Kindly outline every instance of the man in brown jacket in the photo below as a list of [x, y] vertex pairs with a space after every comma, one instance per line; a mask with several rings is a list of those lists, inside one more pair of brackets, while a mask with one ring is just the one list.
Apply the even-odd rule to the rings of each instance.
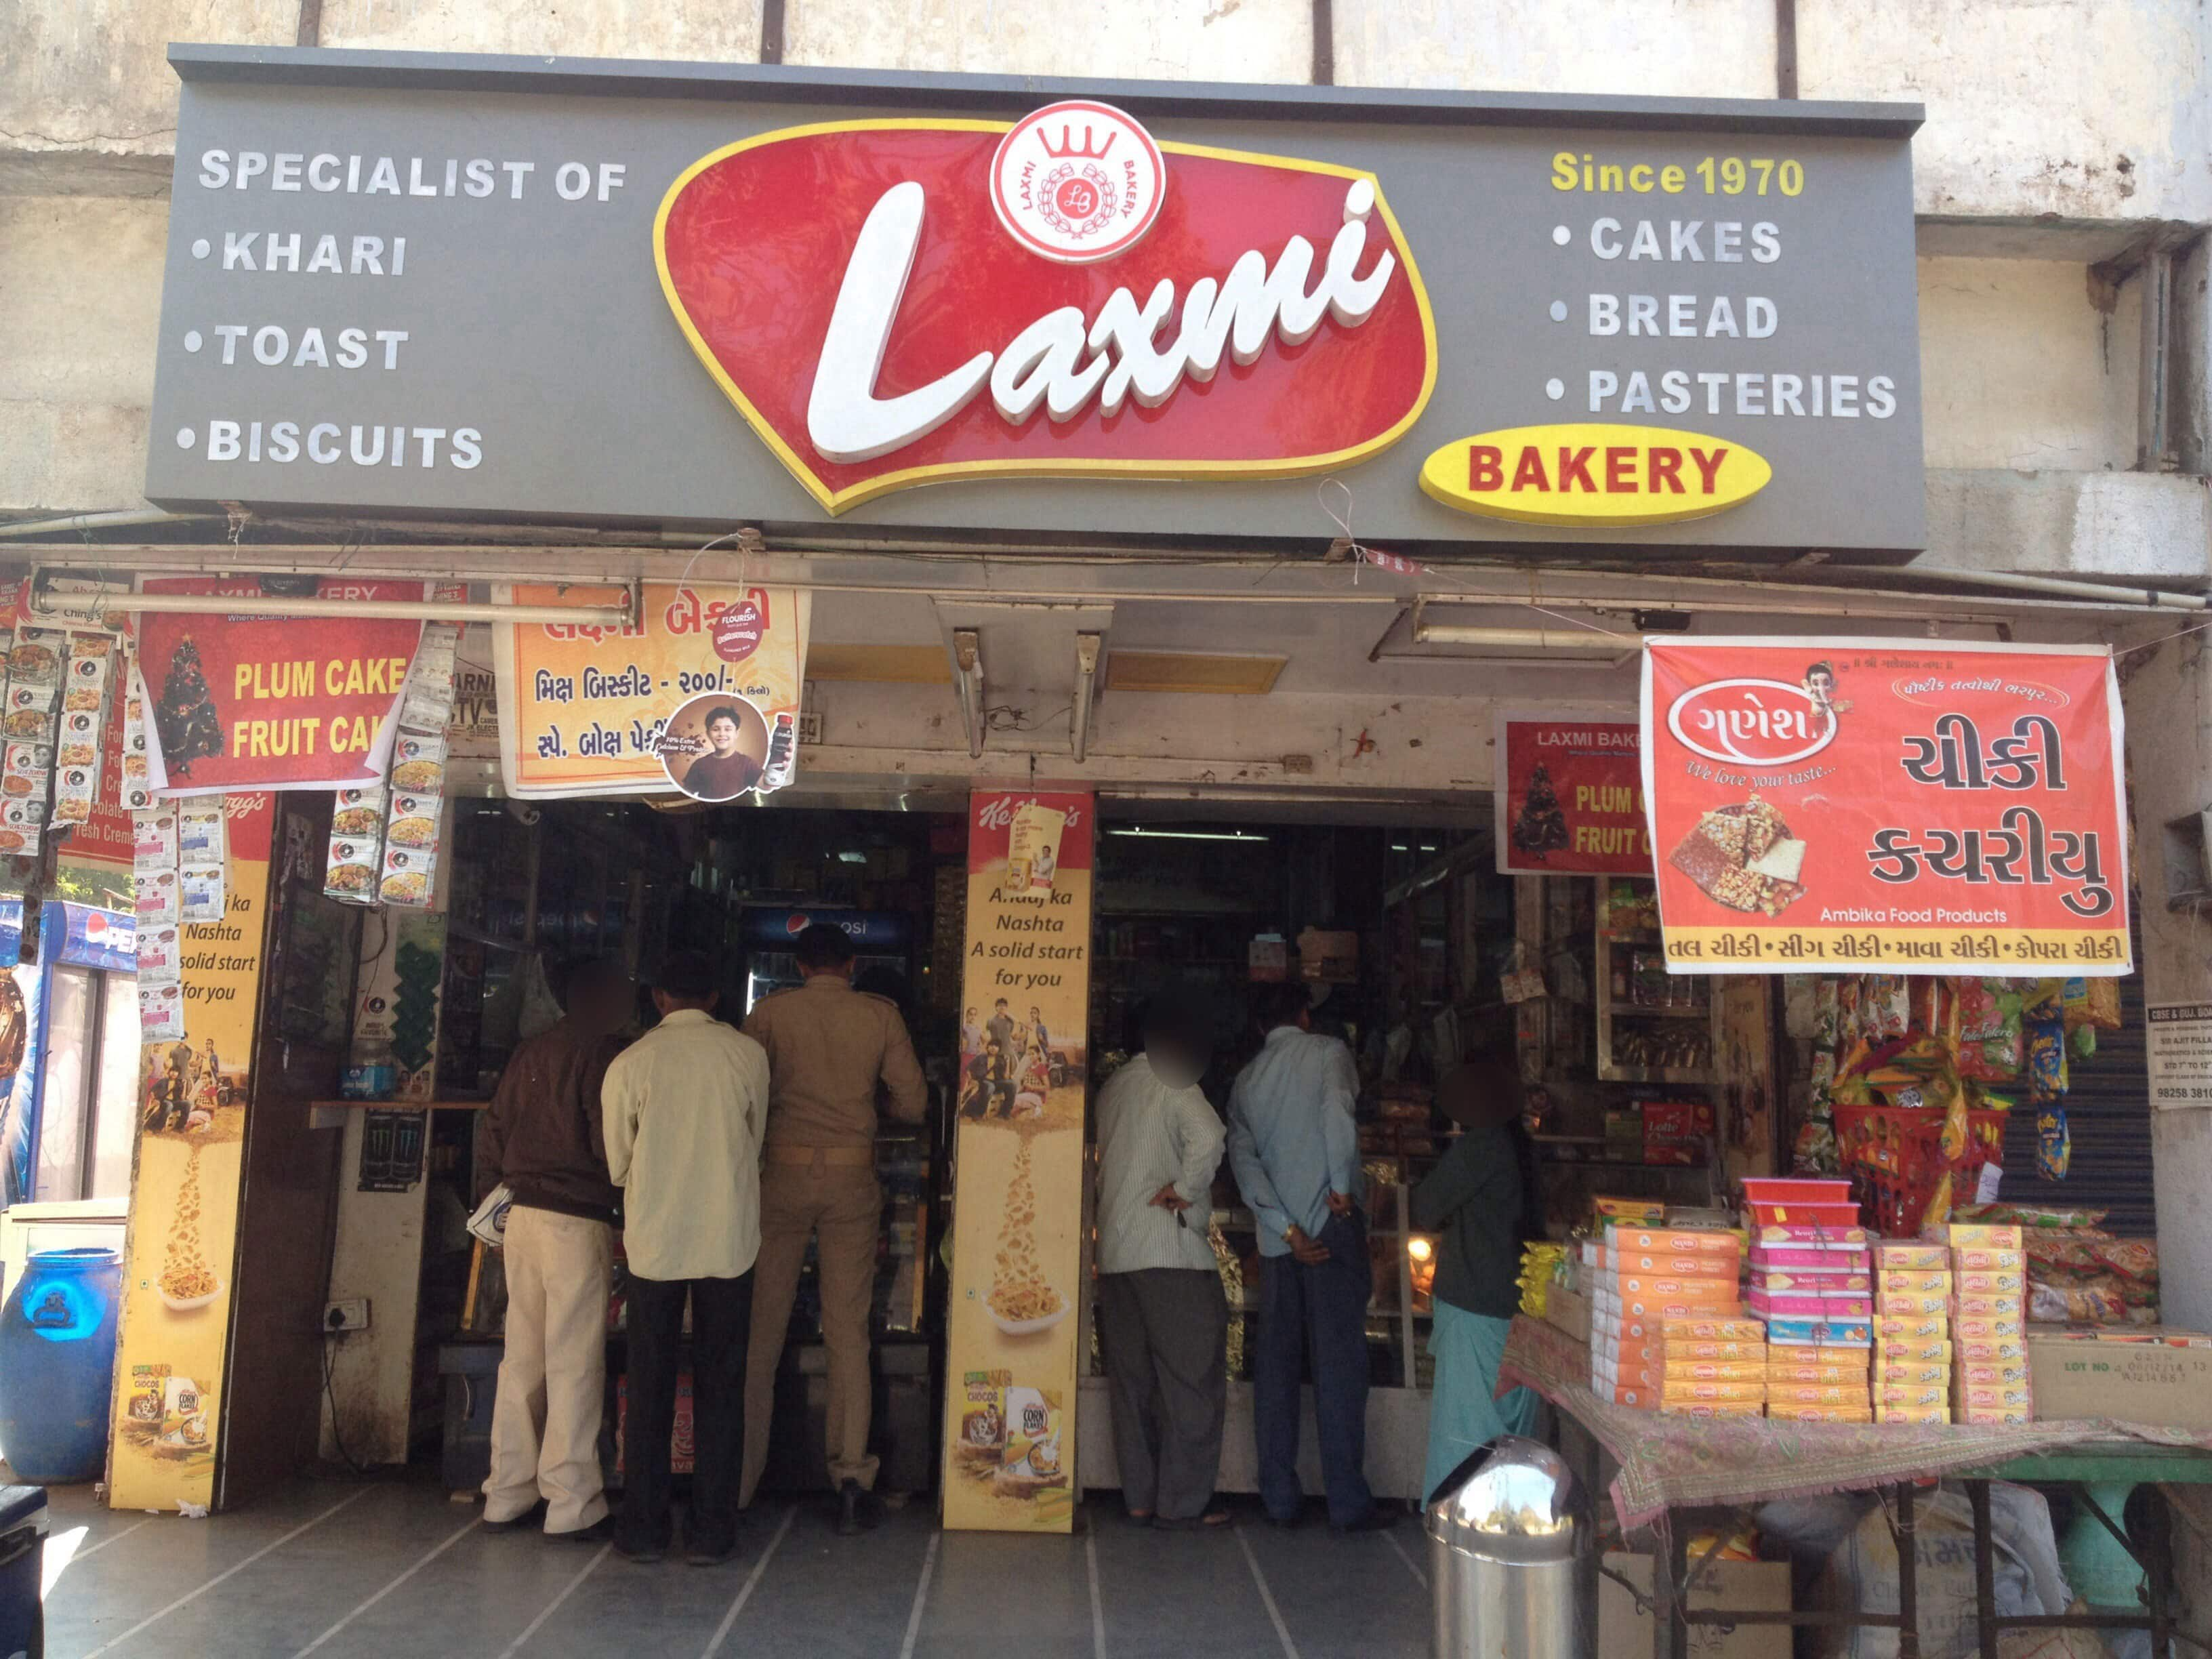
[[495, 1530], [517, 1528], [532, 1520], [542, 1504], [548, 1536], [597, 1541], [610, 1532], [598, 1448], [605, 1385], [605, 1348], [617, 1190], [610, 1179], [602, 1123], [602, 1080], [635, 1007], [630, 977], [621, 963], [611, 959], [586, 963], [568, 975], [564, 1018], [516, 1049], [477, 1129], [476, 1171], [480, 1192], [505, 1182], [515, 1195], [506, 1222], [502, 1250], [509, 1300], [494, 1411], [483, 1523]]
[[794, 951], [805, 983], [757, 1003], [744, 1027], [768, 1052], [771, 1085], [762, 1178], [762, 1242], [755, 1274], [752, 1338], [748, 1355], [745, 1446], [741, 1502], [750, 1503], [767, 1461], [776, 1375], [808, 1240], [816, 1237], [828, 1375], [827, 1458], [840, 1502], [838, 1531], [848, 1534], [874, 1522], [872, 1492], [878, 1461], [867, 1453], [871, 1407], [869, 1326], [883, 1200], [873, 1164], [879, 1084], [896, 1117], [920, 1122], [927, 1111], [925, 1081], [902, 1018], [890, 1000], [853, 990], [854, 945], [843, 929], [818, 923], [799, 934]]

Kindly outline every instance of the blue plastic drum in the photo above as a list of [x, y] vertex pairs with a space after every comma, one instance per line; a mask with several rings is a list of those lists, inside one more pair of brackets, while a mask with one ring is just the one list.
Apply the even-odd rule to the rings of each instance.
[[46, 1486], [100, 1479], [105, 1462], [117, 1339], [120, 1273], [118, 1252], [106, 1248], [79, 1248], [34, 1253], [0, 1313], [0, 1446], [18, 1480]]

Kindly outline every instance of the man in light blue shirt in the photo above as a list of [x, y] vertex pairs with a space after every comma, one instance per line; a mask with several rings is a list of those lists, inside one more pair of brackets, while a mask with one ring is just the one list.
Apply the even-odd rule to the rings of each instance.
[[1358, 1091], [1357, 1069], [1344, 1043], [1310, 1032], [1306, 988], [1296, 981], [1265, 988], [1260, 1011], [1266, 1045], [1238, 1076], [1231, 1093], [1227, 1150], [1243, 1195], [1256, 1218], [1261, 1256], [1260, 1324], [1254, 1349], [1254, 1395], [1261, 1495], [1271, 1523], [1296, 1525], [1304, 1498], [1297, 1474], [1302, 1370], [1310, 1354], [1320, 1449], [1331, 1525], [1341, 1531], [1361, 1531], [1388, 1526], [1395, 1517], [1378, 1510], [1363, 1472], [1368, 1365], [1364, 1316], [1373, 1291], [1360, 1192], [1355, 1107]]
[[1225, 1139], [1221, 1122], [1198, 1084], [1210, 1052], [1210, 1034], [1186, 1005], [1161, 998], [1146, 1012], [1144, 1052], [1117, 1070], [1097, 1097], [1097, 1255], [1100, 1332], [1123, 1497], [1130, 1517], [1164, 1530], [1187, 1530], [1227, 1522], [1228, 1512], [1212, 1504], [1225, 1419], [1227, 1304], [1206, 1228], [1212, 1185]]

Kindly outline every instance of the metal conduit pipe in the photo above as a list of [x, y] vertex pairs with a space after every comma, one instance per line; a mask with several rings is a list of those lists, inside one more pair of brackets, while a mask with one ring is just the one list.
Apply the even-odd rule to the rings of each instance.
[[0, 538], [21, 538], [40, 535], [68, 533], [81, 531], [216, 520], [225, 515], [209, 514], [177, 514], [154, 508], [88, 512], [54, 518], [0, 523]]

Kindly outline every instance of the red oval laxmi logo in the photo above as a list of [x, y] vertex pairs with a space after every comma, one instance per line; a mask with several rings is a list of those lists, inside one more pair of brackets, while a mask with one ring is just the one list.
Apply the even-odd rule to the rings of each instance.
[[1820, 708], [1803, 686], [1761, 678], [1730, 678], [1711, 682], [1680, 694], [1668, 711], [1668, 729], [1679, 742], [1702, 757], [1716, 761], [1753, 765], [1781, 765], [1799, 762], [1821, 751], [1833, 741], [1838, 730], [1833, 714]]
[[[1153, 141], [1111, 106], [1072, 100], [1015, 124], [957, 119], [860, 120], [776, 130], [713, 152], [686, 170], [665, 195], [656, 228], [656, 261], [678, 324], [744, 420], [829, 513], [925, 483], [1012, 477], [1277, 478], [1318, 474], [1364, 459], [1401, 437], [1427, 404], [1436, 377], [1435, 325], [1410, 247], [1373, 175], [1336, 164]], [[998, 204], [1002, 173], [1030, 192]]]

